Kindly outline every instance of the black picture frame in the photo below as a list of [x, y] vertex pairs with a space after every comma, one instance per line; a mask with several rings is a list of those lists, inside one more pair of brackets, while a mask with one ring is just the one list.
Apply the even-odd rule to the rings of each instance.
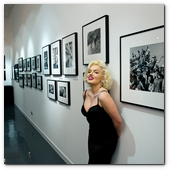
[[71, 97], [70, 92], [70, 82], [68, 81], [57, 81], [57, 100], [61, 103], [65, 104], [66, 105], [71, 105], [71, 100], [69, 99], [71, 99], [70, 95]]
[[41, 72], [41, 55], [40, 54], [36, 56], [36, 64], [37, 72]]
[[24, 74], [24, 85], [27, 86], [28, 86], [28, 81], [27, 74]]
[[42, 80], [42, 76], [37, 76], [37, 89], [42, 90], [43, 90]]
[[42, 52], [43, 66], [43, 74], [46, 75], [50, 75], [51, 73], [51, 61], [50, 60], [51, 58], [50, 45], [45, 45], [47, 46], [42, 47]]
[[23, 72], [23, 58], [19, 58], [18, 61], [19, 72]]
[[6, 71], [4, 69], [4, 81], [6, 81]]
[[76, 33], [73, 33], [63, 38], [62, 39], [62, 49], [63, 65], [63, 74], [67, 76], [74, 76], [78, 75], [78, 44], [77, 35], [79, 35], [75, 32]]
[[107, 15], [105, 15], [97, 19], [82, 26], [82, 39], [83, 65], [88, 65], [91, 61], [96, 59], [101, 60], [107, 64], [109, 63], [109, 16]]
[[36, 70], [36, 57], [35, 56], [31, 58], [31, 64], [32, 70]]
[[15, 64], [14, 67], [14, 79], [17, 83], [19, 80], [19, 71], [18, 64]]
[[26, 71], [27, 71], [27, 59], [24, 59], [23, 62], [23, 70]]
[[27, 58], [27, 71], [29, 71], [30, 73], [31, 69], [31, 58]]
[[61, 40], [58, 40], [50, 44], [51, 56], [51, 73], [52, 75], [56, 75], [58, 76], [62, 75], [62, 61], [61, 46]]
[[27, 74], [28, 86], [31, 87], [32, 87], [32, 75], [31, 74]]
[[24, 75], [23, 74], [19, 74], [19, 86], [23, 88], [24, 86]]
[[37, 73], [32, 73], [32, 87], [37, 88]]
[[5, 56], [4, 54], [4, 69], [6, 69], [6, 65]]
[[57, 100], [57, 95], [56, 82], [57, 81], [53, 80], [48, 79], [47, 82], [47, 97], [54, 100]]
[[[154, 109], [160, 110], [164, 110], [164, 70], [165, 70], [163, 65], [161, 66], [162, 62], [164, 65], [164, 61], [165, 50], [165, 46], [164, 42], [165, 36], [164, 25], [144, 30], [126, 35], [120, 36], [120, 102], [141, 106]], [[158, 85], [161, 85], [162, 89], [158, 88]]]

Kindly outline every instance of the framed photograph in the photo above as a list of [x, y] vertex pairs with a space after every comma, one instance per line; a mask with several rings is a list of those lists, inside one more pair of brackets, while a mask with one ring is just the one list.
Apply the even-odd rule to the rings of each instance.
[[19, 85], [20, 87], [24, 87], [24, 75], [23, 74], [19, 74]]
[[24, 74], [24, 85], [27, 86], [28, 86], [28, 83], [27, 74]]
[[104, 61], [106, 64], [109, 63], [109, 16], [107, 15], [105, 15], [83, 26], [82, 27], [82, 41], [83, 48], [82, 46], [83, 54], [83, 65], [87, 65], [93, 60], [98, 59]]
[[22, 72], [23, 70], [23, 58], [19, 58], [18, 60], [19, 72]]
[[6, 71], [4, 69], [4, 80], [6, 80]]
[[37, 55], [36, 58], [36, 64], [37, 72], [41, 72], [41, 55]]
[[[86, 90], [90, 89], [91, 87], [89, 84], [83, 81], [83, 92]], [[84, 76], [85, 72], [84, 74], [83, 72], [83, 78]]]
[[50, 63], [51, 65], [50, 60], [50, 45], [48, 45], [43, 47], [42, 46], [42, 51], [43, 65], [44, 66], [43, 70], [43, 74], [46, 75], [50, 75], [51, 73], [51, 68]]
[[57, 97], [58, 101], [67, 105], [70, 105], [71, 104], [70, 99], [70, 82], [66, 81], [57, 81]]
[[36, 73], [32, 73], [32, 87], [37, 88], [37, 74]]
[[18, 64], [15, 64], [14, 67], [14, 81], [15, 79], [18, 83], [19, 79], [19, 71]]
[[4, 69], [6, 69], [6, 65], [5, 58], [5, 54], [4, 56]]
[[35, 56], [31, 58], [32, 66], [32, 70], [35, 70], [36, 68], [36, 57]]
[[56, 93], [57, 95], [56, 86], [56, 81], [54, 80], [47, 80], [47, 94], [48, 98], [55, 100], [58, 99], [55, 97], [57, 97]]
[[23, 62], [23, 70], [26, 71], [27, 71], [27, 59], [24, 59]]
[[164, 64], [165, 66], [164, 59], [165, 52], [164, 37], [164, 26], [161, 26], [153, 28], [134, 33], [126, 35], [120, 37], [120, 96], [120, 101], [123, 102], [142, 106], [162, 110], [164, 110]]
[[30, 87], [32, 87], [32, 75], [30, 74], [27, 75], [28, 85]]
[[78, 75], [78, 57], [77, 40], [77, 33], [73, 33], [73, 34], [67, 36], [62, 39], [62, 43], [63, 53], [62, 52], [63, 60], [63, 74], [67, 76], [71, 76]]
[[43, 89], [42, 82], [42, 76], [37, 76], [37, 89], [42, 90]]
[[31, 71], [31, 58], [27, 58], [27, 71]]
[[57, 40], [59, 41], [56, 41], [52, 43], [51, 44], [51, 64], [52, 70], [51, 68], [52, 72], [52, 75], [62, 75], [62, 66], [61, 51], [61, 40]]

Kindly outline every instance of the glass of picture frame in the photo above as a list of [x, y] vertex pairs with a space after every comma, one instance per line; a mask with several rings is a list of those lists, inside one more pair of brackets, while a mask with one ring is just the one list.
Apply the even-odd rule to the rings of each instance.
[[19, 85], [20, 87], [24, 87], [24, 75], [23, 74], [19, 74]]
[[62, 65], [61, 50], [61, 40], [57, 40], [59, 41], [56, 41], [52, 43], [51, 43], [50, 47], [51, 45], [51, 67], [52, 75], [62, 75]]
[[32, 87], [32, 75], [30, 74], [27, 75], [28, 85], [30, 87]]
[[31, 58], [27, 58], [27, 71], [31, 71]]
[[96, 59], [101, 60], [107, 64], [109, 63], [109, 16], [107, 15], [105, 15], [83, 26], [82, 27], [82, 41], [83, 48], [82, 46], [83, 54], [83, 65], [87, 65], [92, 61]]
[[50, 50], [50, 45], [45, 45], [47, 46], [42, 47], [42, 51], [43, 65], [43, 74], [46, 75], [50, 75], [51, 73], [51, 62], [50, 61], [51, 57], [50, 53], [51, 55]]
[[37, 74], [36, 73], [32, 73], [32, 87], [37, 88]]
[[24, 71], [27, 71], [27, 59], [24, 59], [23, 62], [23, 67]]
[[37, 72], [41, 72], [41, 55], [40, 54], [36, 56], [36, 64]]
[[120, 39], [120, 101], [122, 102], [140, 106], [152, 108], [153, 109], [164, 110], [164, 57], [165, 53], [164, 44], [164, 26], [160, 26], [145, 30], [121, 36]]
[[31, 58], [32, 71], [33, 70], [37, 69], [36, 68], [36, 57], [35, 56]]
[[62, 48], [63, 54], [62, 52], [63, 56], [63, 74], [67, 76], [71, 76], [78, 75], [78, 55], [77, 38], [77, 33], [72, 33], [74, 34], [71, 34], [63, 38], [62, 39]]
[[42, 90], [43, 89], [42, 82], [42, 76], [37, 76], [37, 89]]
[[22, 72], [23, 70], [23, 58], [19, 58], [18, 61], [19, 72]]
[[57, 100], [62, 103], [67, 105], [71, 105], [70, 96], [70, 82], [66, 81], [57, 81]]
[[47, 80], [47, 94], [48, 98], [55, 100], [57, 99], [57, 95], [56, 86], [56, 81], [54, 80]]
[[28, 86], [28, 83], [27, 74], [24, 74], [24, 85], [27, 86]]

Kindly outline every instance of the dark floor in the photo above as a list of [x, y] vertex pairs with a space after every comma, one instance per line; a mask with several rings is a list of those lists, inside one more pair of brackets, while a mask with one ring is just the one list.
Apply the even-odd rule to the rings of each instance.
[[44, 139], [22, 114], [14, 105], [4, 106], [4, 164], [61, 164], [66, 164], [60, 157], [53, 149]]

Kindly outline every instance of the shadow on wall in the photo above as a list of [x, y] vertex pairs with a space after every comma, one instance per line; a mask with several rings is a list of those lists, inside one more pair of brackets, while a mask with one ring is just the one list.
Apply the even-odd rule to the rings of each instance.
[[[122, 117], [122, 131], [120, 139], [114, 154], [113, 155], [112, 159], [111, 164], [128, 164], [128, 157], [133, 156], [135, 153], [135, 143], [134, 138], [131, 132], [129, 127], [127, 125], [124, 119]], [[116, 105], [120, 115], [121, 115], [123, 107], [122, 108], [122, 103], [120, 101], [120, 87], [117, 82], [118, 81], [113, 80], [113, 86], [110, 93]]]

